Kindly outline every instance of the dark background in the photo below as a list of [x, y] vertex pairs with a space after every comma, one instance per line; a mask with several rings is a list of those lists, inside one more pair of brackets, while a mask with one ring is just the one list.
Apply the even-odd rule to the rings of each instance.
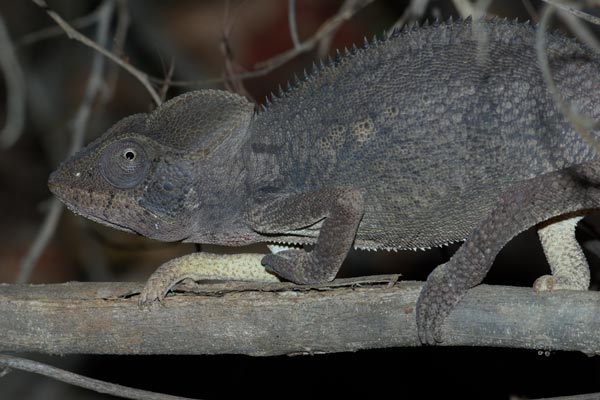
[[[260, 358], [241, 356], [27, 356], [99, 379], [150, 390], [197, 398], [260, 397], [366, 396], [408, 398], [448, 397], [477, 398], [530, 398], [600, 392], [599, 358], [577, 353], [554, 352], [546, 355], [530, 350], [428, 347], [373, 350], [347, 354]], [[0, 282], [15, 282], [21, 263], [40, 227], [51, 196], [46, 186], [47, 175], [67, 156], [73, 118], [82, 102], [94, 52], [61, 34], [31, 43], [29, 34], [55, 25], [33, 2], [1, 0], [0, 8], [25, 74], [27, 102], [25, 132], [13, 147], [0, 150]], [[172, 60], [175, 66], [173, 79], [207, 79], [223, 77], [225, 65], [222, 43], [224, 20], [231, 28], [228, 38], [231, 62], [239, 72], [292, 47], [288, 26], [286, 0], [250, 0], [230, 3], [229, 18], [224, 18], [226, 1], [157, 1], [124, 0], [131, 22], [121, 56], [151, 76], [164, 77]], [[193, 251], [193, 246], [159, 243], [108, 229], [65, 212], [56, 233], [43, 253], [29, 281], [39, 283], [86, 281], [145, 280], [162, 261]], [[154, 104], [141, 85], [128, 74], [109, 63], [104, 93], [93, 104], [85, 139], [87, 143], [125, 115], [150, 110]], [[429, 272], [452, 254], [457, 245], [425, 252], [374, 253], [353, 251], [342, 271], [345, 276], [391, 272], [401, 273], [408, 279], [424, 280]], [[549, 271], [534, 231], [528, 231], [511, 242], [502, 252], [485, 282], [529, 287], [537, 277]], [[334, 36], [329, 53], [388, 29], [400, 18], [409, 2], [376, 0], [343, 25]], [[33, 399], [108, 398], [103, 396], [22, 372], [14, 372], [0, 379], [0, 399]], [[242, 90], [260, 104], [265, 96], [320, 57], [311, 50], [263, 77], [245, 80], [233, 89]], [[296, 0], [296, 17], [300, 40], [305, 39], [338, 10], [342, 1]], [[582, 222], [577, 232], [592, 266], [592, 287], [598, 288], [597, 224], [593, 215]], [[488, 14], [524, 20], [535, 18], [526, 7], [539, 12], [540, 2], [492, 1]], [[49, 6], [70, 21], [95, 11], [100, 1], [49, 1]], [[458, 16], [451, 1], [431, 1], [420, 20]], [[0, 122], [5, 120], [6, 90], [4, 81], [0, 82]], [[167, 98], [198, 87], [170, 88]], [[92, 38], [96, 29], [94, 24], [79, 29]], [[116, 29], [116, 17], [110, 28]]]

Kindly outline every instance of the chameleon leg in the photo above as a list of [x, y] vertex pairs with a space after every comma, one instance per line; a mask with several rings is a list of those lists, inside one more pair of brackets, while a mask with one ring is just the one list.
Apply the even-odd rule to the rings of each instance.
[[147, 305], [157, 300], [161, 302], [171, 288], [185, 279], [199, 280], [233, 280], [267, 282], [278, 282], [277, 277], [265, 271], [260, 262], [263, 254], [214, 254], [201, 252], [189, 254], [169, 261], [160, 266], [150, 277], [140, 295], [140, 305]]
[[598, 189], [590, 182], [585, 174], [597, 172], [573, 168], [544, 175], [518, 184], [503, 194], [499, 202], [484, 221], [472, 232], [466, 241], [448, 262], [437, 267], [429, 276], [418, 299], [416, 310], [417, 325], [420, 338], [423, 343], [433, 344], [441, 341], [441, 327], [446, 317], [468, 290], [482, 281], [492, 264], [495, 257], [505, 244], [520, 232], [550, 218], [599, 205]]
[[577, 223], [584, 217], [580, 216], [570, 218], [561, 220], [549, 224], [545, 224], [538, 230], [538, 234], [551, 269], [552, 274], [539, 277], [534, 284], [534, 289], [538, 291], [547, 291], [564, 289], [573, 290], [588, 290], [590, 281], [590, 271], [584, 254], [575, 237], [575, 228]]
[[269, 270], [287, 280], [297, 283], [317, 283], [333, 280], [352, 245], [364, 211], [364, 204], [362, 192], [352, 189], [324, 189], [320, 191], [276, 198], [252, 209], [249, 214], [253, 229], [261, 233], [282, 235], [289, 234], [293, 235], [295, 230], [301, 230], [323, 221], [315, 246], [310, 253], [296, 248], [264, 256], [262, 263]]

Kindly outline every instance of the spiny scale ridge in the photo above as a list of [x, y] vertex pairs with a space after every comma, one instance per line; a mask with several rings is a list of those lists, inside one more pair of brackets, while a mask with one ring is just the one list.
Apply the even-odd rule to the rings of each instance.
[[336, 49], [335, 51], [335, 55], [334, 62], [335, 60], [335, 65], [338, 65], [341, 61], [342, 57], [338, 49]]
[[[451, 16], [444, 22], [440, 22], [437, 18], [431, 23], [426, 18], [420, 26], [419, 21], [414, 21], [406, 24], [401, 28], [394, 28], [390, 35], [383, 32], [379, 39], [375, 34], [370, 41], [365, 36], [363, 39], [363, 44], [360, 48], [354, 43], [349, 50], [346, 46], [342, 55], [338, 48], [334, 51], [334, 57], [328, 55], [326, 61], [319, 59], [318, 64], [314, 61], [309, 75], [305, 69], [303, 79], [299, 79], [295, 73], [293, 82], [287, 81], [286, 88], [283, 90], [280, 84], [276, 94], [272, 94], [271, 98], [267, 105], [266, 110], [278, 100], [286, 97], [305, 82], [307, 82], [316, 77], [325, 70], [329, 68], [335, 68], [346, 60], [355, 56], [360, 52], [379, 45], [391, 39], [397, 39], [401, 36], [413, 32], [418, 29], [430, 29], [433, 27], [437, 27], [442, 24], [453, 25], [455, 21]], [[489, 22], [508, 22], [507, 18], [494, 17], [488, 19]], [[469, 23], [473, 20], [470, 16], [464, 19], [458, 19], [455, 23]], [[511, 23], [518, 23], [518, 19], [513, 19]], [[525, 25], [530, 25], [530, 20], [524, 22]], [[265, 110], [265, 106], [261, 109]]]

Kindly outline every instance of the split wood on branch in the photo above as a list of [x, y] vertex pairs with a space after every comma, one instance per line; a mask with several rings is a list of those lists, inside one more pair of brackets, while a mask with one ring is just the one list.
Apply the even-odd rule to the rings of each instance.
[[[363, 349], [419, 345], [415, 322], [415, 304], [422, 286], [420, 282], [395, 282], [388, 277], [372, 277], [359, 280], [338, 280], [326, 285], [308, 287], [283, 283], [271, 284], [229, 283], [179, 285], [176, 295], [167, 297], [163, 304], [152, 309], [141, 309], [138, 305], [138, 294], [143, 285], [134, 283], [72, 283], [48, 285], [0, 285], [0, 351], [31, 351], [51, 353], [136, 354], [207, 354], [232, 353], [265, 356], [283, 354], [307, 354], [352, 351]], [[567, 291], [537, 293], [527, 288], [482, 285], [470, 291], [448, 319], [443, 329], [446, 346], [489, 346], [543, 350], [574, 350], [600, 355], [600, 293]]]

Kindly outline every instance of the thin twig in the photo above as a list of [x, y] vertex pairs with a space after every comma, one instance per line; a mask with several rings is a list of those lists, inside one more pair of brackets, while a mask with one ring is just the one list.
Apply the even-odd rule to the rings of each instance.
[[600, 18], [590, 14], [584, 12], [576, 8], [576, 5], [568, 3], [558, 1], [554, 0], [542, 0], [550, 6], [552, 6], [569, 13], [574, 15], [586, 21], [596, 25], [600, 25]]
[[[117, 0], [117, 19], [113, 43], [114, 43], [112, 51], [119, 57], [123, 57], [123, 50], [130, 24], [130, 16], [128, 8], [127, 0]], [[112, 63], [108, 68], [105, 87], [102, 94], [102, 100], [106, 100], [112, 98], [119, 75], [120, 69], [118, 64]]]
[[[94, 102], [102, 86], [105, 67], [104, 59], [99, 53], [95, 53], [93, 59], [89, 78], [85, 92], [84, 97], [73, 121], [73, 134], [69, 154], [72, 154], [83, 147], [86, 129], [92, 110]], [[95, 40], [103, 46], [107, 44], [109, 40], [110, 21], [111, 22], [115, 7], [115, 0], [105, 0], [99, 13], [98, 26]]]
[[466, 18], [469, 16], [473, 15], [473, 10], [474, 6], [470, 1], [466, 0], [452, 0], [454, 7], [460, 16], [462, 18]]
[[21, 261], [20, 264], [19, 274], [16, 281], [18, 283], [23, 283], [28, 282], [36, 264], [54, 233], [63, 210], [63, 204], [56, 198], [52, 198], [46, 215], [41, 227], [38, 232], [32, 244], [27, 253]]
[[0, 146], [6, 148], [12, 146], [19, 138], [23, 130], [25, 122], [25, 83], [22, 71], [12, 45], [4, 20], [0, 16], [0, 68], [3, 72], [6, 87], [7, 99], [6, 122], [0, 133]]
[[453, 4], [455, 8], [461, 17], [462, 18], [472, 17], [475, 20], [483, 18], [487, 14], [487, 10], [491, 4], [491, 0], [476, 0], [474, 4], [468, 0], [452, 0]]
[[429, 0], [411, 0], [409, 5], [405, 8], [403, 13], [390, 29], [390, 32], [393, 32], [394, 30], [402, 28], [406, 23], [412, 20], [416, 20], [421, 18], [424, 14], [427, 7], [429, 3]]
[[159, 91], [159, 95], [162, 101], [165, 101], [167, 93], [170, 87], [170, 82], [171, 82], [175, 67], [175, 62], [174, 58], [172, 58], [169, 64], [168, 70], [164, 64], [163, 67], [165, 71], [165, 81], [161, 87]]
[[476, 62], [480, 65], [484, 65], [489, 58], [489, 37], [488, 32], [484, 29], [482, 25], [475, 22], [482, 19], [487, 15], [487, 11], [491, 4], [492, 0], [476, 0], [472, 10], [472, 17], [474, 21], [471, 26], [473, 37], [477, 38]]
[[288, 0], [288, 23], [290, 32], [290, 36], [295, 49], [296, 48], [300, 47], [300, 42], [297, 30], [295, 11], [295, 0]]
[[[334, 36], [341, 26], [341, 24], [339, 24], [328, 32], [328, 33], [320, 37], [318, 41], [317, 50], [318, 57], [325, 58], [329, 52]], [[361, 5], [362, 0], [345, 0], [339, 9], [337, 14], [348, 12], [352, 12], [355, 8], [357, 12], [360, 8], [364, 8]], [[352, 13], [355, 14], [356, 12]]]
[[532, 21], [537, 23], [539, 21], [539, 17], [537, 12], [533, 5], [532, 6], [531, 0], [522, 0], [522, 3], [530, 17]]
[[[216, 78], [204, 80], [176, 80], [171, 82], [171, 86], [202, 86], [215, 84], [230, 81], [261, 77], [266, 75], [302, 53], [312, 50], [319, 42], [324, 37], [335, 31], [338, 27], [349, 19], [361, 9], [375, 0], [355, 0], [356, 5], [350, 9], [341, 10], [323, 23], [313, 35], [305, 41], [301, 43], [299, 47], [291, 49], [255, 65], [256, 70], [241, 73], [231, 76], [223, 78]], [[160, 84], [164, 83], [164, 80], [156, 77], [149, 77], [150, 81]]]
[[106, 49], [76, 30], [46, 4], [45, 0], [32, 0], [35, 4], [44, 9], [49, 16], [63, 29], [69, 38], [77, 41], [95, 50], [119, 65], [135, 77], [146, 89], [157, 106], [161, 104], [160, 97], [149, 81], [148, 75], [134, 67]]
[[[561, 3], [559, 7], [553, 3], [547, 3], [553, 6], [557, 7], [559, 16], [569, 27], [572, 32], [583, 42], [595, 51], [600, 53], [600, 43], [589, 29], [585, 25], [581, 23], [581, 19], [594, 23], [590, 18], [599, 22], [600, 18], [583, 13], [577, 13], [578, 9], [582, 4], [575, 4]], [[596, 1], [595, 5], [599, 5], [600, 3]], [[583, 17], [587, 15], [587, 18]]]
[[86, 377], [35, 361], [17, 357], [0, 354], [0, 366], [7, 368], [15, 369], [38, 374], [60, 381], [97, 392], [122, 397], [127, 399], [152, 400], [193, 400], [193, 399], [157, 393], [128, 387], [110, 383], [95, 379]]
[[587, 44], [590, 48], [599, 53], [600, 53], [600, 42], [591, 31], [585, 25], [581, 23], [581, 20], [574, 15], [563, 11], [559, 11], [559, 16], [568, 26], [571, 31], [583, 42]]
[[[68, 154], [73, 154], [83, 146], [87, 124], [90, 116], [93, 104], [102, 86], [105, 63], [104, 58], [100, 53], [94, 53], [90, 75], [82, 102], [73, 120], [71, 142]], [[47, 215], [32, 245], [21, 262], [19, 275], [17, 279], [17, 283], [23, 283], [28, 281], [38, 260], [56, 229], [63, 207], [58, 199], [53, 198]], [[98, 10], [98, 23], [95, 40], [99, 43], [104, 44], [108, 41], [110, 24], [115, 6], [115, 0], [105, 0]]]
[[[52, 26], [26, 34], [16, 41], [16, 47], [21, 47], [30, 45], [40, 41], [49, 39], [60, 36], [64, 33], [63, 29], [58, 26]], [[82, 29], [93, 25], [97, 22], [98, 14], [98, 8], [91, 13], [74, 19], [68, 22], [70, 25], [78, 29]]]
[[274, 69], [282, 65], [302, 53], [312, 50], [319, 41], [323, 37], [338, 29], [339, 26], [348, 20], [357, 12], [372, 2], [374, 0], [360, 0], [353, 2], [353, 7], [344, 7], [343, 4], [338, 13], [324, 22], [311, 37], [304, 41], [296, 48], [288, 50], [267, 60], [257, 63], [256, 68]]
[[243, 71], [243, 67], [242, 67], [234, 61], [234, 55], [230, 43], [231, 32], [233, 28], [238, 9], [230, 13], [230, 2], [227, 0], [224, 7], [223, 24], [223, 30], [220, 45], [220, 49], [223, 55], [224, 61], [224, 73], [225, 81], [224, 83], [227, 89], [232, 91], [254, 101], [244, 85], [242, 80], [228, 79], [233, 76], [234, 76]]

